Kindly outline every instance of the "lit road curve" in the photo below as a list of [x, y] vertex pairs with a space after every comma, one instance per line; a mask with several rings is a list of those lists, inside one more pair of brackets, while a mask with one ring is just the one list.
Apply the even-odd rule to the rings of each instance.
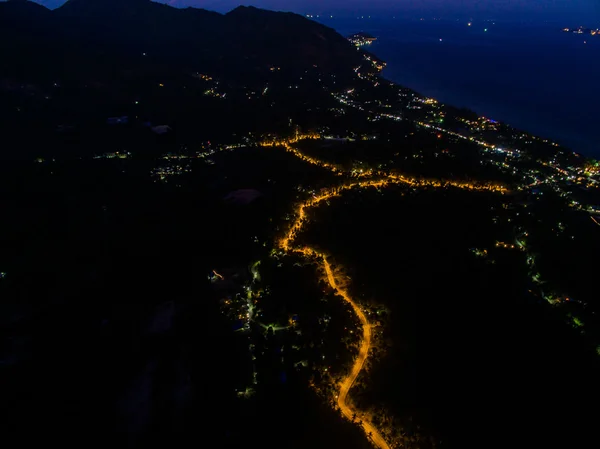
[[[305, 208], [314, 207], [326, 200], [339, 195], [339, 191], [359, 187], [379, 187], [387, 185], [390, 181], [371, 181], [354, 182], [325, 192], [318, 197], [314, 197], [298, 205], [296, 211], [296, 220], [278, 244], [279, 248], [286, 252], [296, 252], [308, 257], [317, 259], [326, 274], [327, 281], [337, 294], [349, 304], [358, 317], [362, 325], [363, 333], [360, 343], [358, 356], [354, 361], [350, 371], [340, 382], [337, 398], [338, 406], [345, 417], [352, 420], [353, 415], [358, 412], [350, 406], [347, 401], [349, 392], [363, 368], [372, 345], [372, 327], [364, 313], [357, 304], [341, 286], [325, 255], [309, 247], [293, 247], [292, 245], [299, 232], [307, 222]], [[390, 449], [389, 445], [384, 439], [378, 429], [368, 420], [362, 419], [362, 427], [375, 446], [381, 449]]]
[[[371, 347], [371, 326], [364, 313], [356, 303], [352, 299], [345, 290], [338, 286], [334, 275], [330, 265], [327, 259], [323, 257], [323, 263], [329, 284], [337, 293], [341, 297], [350, 304], [362, 324], [363, 334], [358, 356], [355, 360], [351, 370], [347, 377], [342, 380], [338, 397], [338, 405], [345, 417], [352, 420], [354, 412], [352, 408], [347, 404], [348, 393], [354, 384], [366, 361]], [[388, 449], [391, 448], [373, 424], [363, 419], [362, 424], [363, 429], [377, 447]]]
[[[289, 152], [298, 158], [310, 164], [318, 166], [338, 175], [349, 174], [357, 178], [366, 179], [370, 180], [366, 182], [374, 182], [380, 185], [388, 183], [401, 184], [405, 184], [415, 187], [430, 187], [439, 188], [452, 186], [461, 189], [476, 191], [488, 191], [500, 193], [504, 193], [509, 192], [507, 188], [501, 185], [492, 183], [475, 183], [464, 181], [425, 179], [418, 178], [368, 169], [361, 173], [352, 173], [335, 164], [323, 161], [305, 154], [291, 145], [302, 140], [315, 139], [321, 138], [318, 134], [297, 134], [295, 137], [286, 139], [275, 139], [271, 141], [264, 141], [259, 144], [264, 147], [272, 147], [279, 146], [283, 147]], [[346, 190], [358, 186], [363, 187], [362, 183], [354, 182], [337, 187], [340, 190]], [[381, 181], [373, 178], [383, 178]]]
[[[279, 241], [277, 245], [280, 250], [287, 253], [299, 253], [308, 258], [316, 259], [326, 275], [327, 281], [337, 294], [349, 304], [361, 322], [363, 333], [359, 345], [359, 352], [348, 374], [341, 380], [337, 397], [338, 406], [345, 417], [351, 420], [359, 412], [348, 404], [348, 396], [351, 389], [362, 370], [367, 359], [372, 345], [372, 326], [363, 311], [342, 286], [342, 284], [336, 276], [325, 254], [307, 246], [301, 247], [293, 245], [299, 233], [306, 226], [308, 219], [305, 209], [317, 206], [324, 201], [339, 196], [343, 191], [358, 188], [380, 188], [395, 184], [401, 184], [413, 187], [445, 187], [450, 186], [470, 190], [484, 190], [502, 193], [506, 191], [504, 187], [492, 184], [479, 185], [463, 182], [427, 180], [417, 179], [400, 175], [385, 174], [369, 171], [362, 176], [378, 176], [384, 179], [356, 179], [335, 187], [326, 190], [296, 205], [295, 212], [295, 220], [286, 233]], [[340, 167], [319, 160], [305, 155], [290, 145], [303, 138], [319, 138], [313, 134], [292, 139], [263, 143], [262, 146], [282, 146], [299, 158], [307, 162], [330, 170], [335, 173], [343, 172]], [[375, 446], [381, 449], [390, 449], [390, 445], [385, 440], [378, 429], [364, 416], [361, 422], [363, 430]]]
[[[293, 243], [299, 232], [307, 222], [306, 208], [315, 207], [320, 203], [334, 197], [339, 196], [340, 191], [360, 187], [382, 187], [395, 182], [390, 180], [367, 180], [349, 183], [329, 190], [316, 197], [310, 198], [296, 207], [296, 220], [285, 235], [279, 242], [278, 247], [286, 252], [297, 252], [307, 257], [317, 259], [326, 275], [327, 281], [334, 291], [350, 305], [361, 322], [363, 333], [360, 343], [358, 356], [354, 361], [349, 373], [340, 383], [337, 398], [338, 406], [345, 417], [351, 420], [354, 414], [359, 414], [348, 403], [348, 394], [360, 373], [368, 357], [372, 344], [372, 327], [364, 313], [358, 305], [341, 286], [325, 254], [308, 247], [293, 247]], [[382, 436], [378, 429], [370, 422], [363, 418], [362, 427], [375, 446], [381, 449], [390, 449], [389, 445]], [[394, 181], [398, 183], [405, 181]]]

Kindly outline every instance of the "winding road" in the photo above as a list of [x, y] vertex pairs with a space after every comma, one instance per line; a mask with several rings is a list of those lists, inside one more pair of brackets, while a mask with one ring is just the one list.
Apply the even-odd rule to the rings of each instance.
[[[308, 221], [305, 209], [317, 206], [324, 201], [340, 195], [342, 191], [358, 188], [377, 188], [384, 187], [394, 184], [403, 184], [412, 187], [432, 187], [437, 188], [450, 186], [463, 189], [491, 191], [505, 193], [507, 189], [502, 186], [494, 184], [475, 184], [467, 182], [430, 180], [418, 179], [401, 175], [368, 171], [340, 185], [324, 190], [319, 194], [307, 199], [296, 206], [295, 213], [295, 219], [285, 235], [277, 242], [277, 247], [285, 253], [300, 253], [305, 257], [317, 261], [325, 274], [328, 283], [341, 298], [349, 304], [361, 322], [363, 332], [358, 354], [349, 372], [340, 382], [337, 403], [342, 413], [347, 419], [351, 420], [360, 413], [348, 403], [348, 396], [351, 389], [362, 370], [367, 359], [372, 345], [372, 326], [363, 311], [342, 286], [325, 254], [307, 246], [293, 246], [300, 231], [304, 228]], [[329, 170], [337, 175], [348, 174], [341, 167], [317, 159], [304, 154], [291, 145], [303, 139], [314, 139], [320, 136], [313, 134], [308, 135], [296, 135], [293, 139], [265, 142], [261, 146], [283, 146], [286, 150], [302, 160]], [[383, 437], [379, 429], [363, 416], [360, 423], [366, 435], [375, 446], [381, 449], [391, 449], [390, 445]]]
[[[349, 303], [361, 322], [363, 330], [363, 335], [359, 350], [359, 354], [355, 360], [350, 372], [343, 380], [340, 385], [340, 390], [338, 396], [338, 405], [345, 417], [351, 420], [355, 412], [347, 402], [347, 398], [350, 390], [354, 384], [366, 361], [371, 347], [371, 325], [364, 313], [356, 303], [352, 299], [345, 290], [338, 286], [330, 264], [324, 256], [322, 260], [329, 284], [336, 292], [340, 296]], [[373, 424], [363, 419], [362, 424], [363, 429], [377, 447], [382, 448], [389, 449], [390, 447], [378, 430]]]
[[[321, 253], [310, 247], [296, 247], [292, 245], [299, 232], [307, 222], [306, 208], [313, 207], [330, 198], [338, 195], [339, 188], [325, 192], [318, 197], [314, 197], [299, 205], [296, 211], [296, 220], [285, 235], [279, 242], [278, 247], [287, 253], [296, 252], [308, 258], [316, 259], [326, 275], [327, 281], [337, 294], [350, 305], [361, 322], [363, 333], [358, 354], [349, 373], [343, 378], [339, 385], [339, 392], [337, 396], [337, 403], [344, 416], [351, 420], [358, 411], [348, 404], [348, 396], [349, 392], [363, 368], [372, 345], [372, 327], [366, 316], [359, 306], [341, 286], [325, 254]], [[379, 449], [390, 449], [389, 445], [375, 426], [364, 418], [361, 423], [364, 432]], [[345, 188], [351, 188], [361, 184], [365, 186], [380, 186], [387, 183], [383, 181], [365, 181], [358, 183], [352, 183]]]

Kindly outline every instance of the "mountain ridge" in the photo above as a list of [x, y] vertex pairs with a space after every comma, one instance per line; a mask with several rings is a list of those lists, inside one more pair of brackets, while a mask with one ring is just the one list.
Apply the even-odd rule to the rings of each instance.
[[[70, 0], [53, 11], [32, 2], [12, 0], [0, 6], [0, 37], [13, 41], [16, 47], [27, 41], [25, 51], [36, 57], [35, 46], [64, 48], [65, 53], [74, 58], [87, 51], [132, 58], [142, 53], [151, 53], [157, 62], [180, 65], [189, 68], [205, 65], [212, 66], [219, 72], [217, 61], [227, 60], [229, 66], [237, 66], [240, 72], [262, 70], [269, 65], [286, 66], [296, 69], [317, 65], [327, 72], [346, 71], [360, 61], [361, 56], [347, 41], [333, 29], [294, 13], [268, 11], [259, 8], [240, 6], [225, 14], [192, 7], [181, 9], [148, 0]], [[59, 59], [65, 58], [57, 51], [54, 56]], [[13, 63], [20, 64], [22, 60], [16, 59]], [[47, 60], [51, 55], [44, 55]]]

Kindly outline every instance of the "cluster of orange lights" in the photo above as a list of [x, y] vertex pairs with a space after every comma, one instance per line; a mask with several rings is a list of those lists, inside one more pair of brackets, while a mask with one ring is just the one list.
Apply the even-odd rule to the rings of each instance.
[[513, 244], [506, 243], [504, 242], [499, 242], [499, 241], [494, 245], [498, 248], [511, 249], [518, 249], [523, 251], [526, 249], [522, 246], [516, 246]]

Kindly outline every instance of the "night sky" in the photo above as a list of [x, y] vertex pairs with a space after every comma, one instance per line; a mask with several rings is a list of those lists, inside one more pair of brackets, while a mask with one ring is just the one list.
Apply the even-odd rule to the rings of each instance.
[[[200, 7], [225, 12], [240, 4], [257, 6], [269, 9], [293, 11], [300, 13], [354, 15], [359, 12], [376, 14], [386, 12], [392, 12], [409, 16], [421, 15], [434, 16], [486, 18], [502, 19], [563, 21], [596, 18], [600, 22], [600, 0], [594, 0], [166, 0], [162, 2], [180, 7], [191, 6]], [[59, 6], [66, 0], [39, 0], [38, 2], [52, 8]]]

